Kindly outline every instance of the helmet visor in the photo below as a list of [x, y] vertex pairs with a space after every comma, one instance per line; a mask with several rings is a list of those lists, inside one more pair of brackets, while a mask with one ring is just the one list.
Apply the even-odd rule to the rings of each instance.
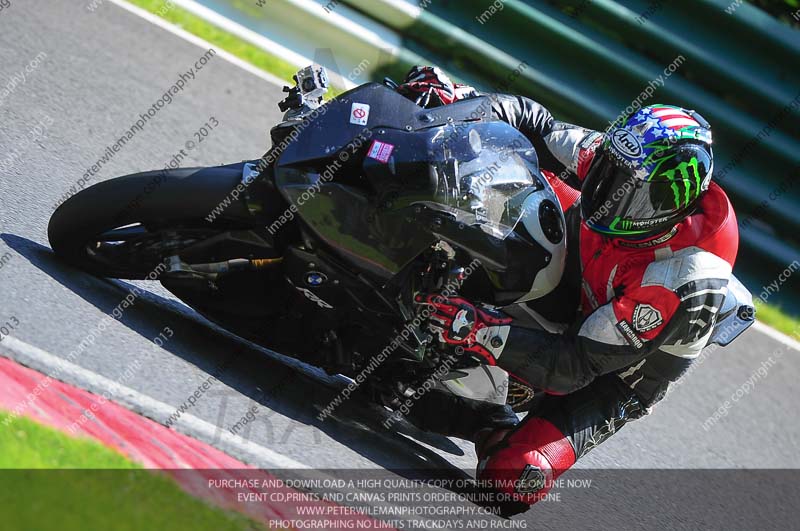
[[636, 175], [633, 170], [620, 163], [601, 149], [584, 181], [582, 188], [582, 216], [588, 226], [594, 230], [611, 235], [640, 235], [655, 231], [670, 223], [689, 207], [698, 195], [702, 182], [697, 176], [697, 172], [687, 172], [679, 175], [672, 171], [669, 178], [658, 178], [646, 180]]

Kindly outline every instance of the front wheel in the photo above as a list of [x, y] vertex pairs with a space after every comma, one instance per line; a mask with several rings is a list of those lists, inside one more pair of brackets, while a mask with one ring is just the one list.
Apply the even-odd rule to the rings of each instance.
[[[156, 279], [163, 259], [190, 245], [224, 230], [252, 227], [254, 221], [241, 200], [232, 200], [229, 194], [241, 181], [243, 163], [220, 167], [153, 171], [125, 176], [96, 184], [74, 195], [57, 208], [49, 222], [48, 235], [52, 248], [58, 256], [77, 267], [98, 276], [126, 279]], [[214, 211], [220, 214], [208, 220]]]

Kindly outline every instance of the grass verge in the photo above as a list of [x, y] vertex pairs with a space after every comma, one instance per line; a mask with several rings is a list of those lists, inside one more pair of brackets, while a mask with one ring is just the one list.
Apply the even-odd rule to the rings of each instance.
[[0, 512], [3, 516], [2, 529], [18, 530], [37, 529], [43, 530], [76, 531], [111, 529], [118, 531], [160, 530], [189, 531], [252, 531], [265, 529], [261, 525], [241, 514], [216, 508], [186, 493], [170, 477], [146, 470], [119, 454], [93, 441], [73, 438], [23, 417], [18, 418], [6, 427], [3, 422], [9, 415], [0, 412], [0, 469]]
[[756, 303], [757, 313], [757, 319], [761, 322], [791, 337], [796, 340], [800, 341], [800, 318], [785, 313], [780, 307], [761, 303], [757, 299]]

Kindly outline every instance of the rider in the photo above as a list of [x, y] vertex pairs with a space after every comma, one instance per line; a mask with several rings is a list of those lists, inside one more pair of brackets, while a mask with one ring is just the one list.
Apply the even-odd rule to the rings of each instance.
[[[738, 248], [738, 229], [734, 211], [722, 188], [711, 182], [713, 167], [710, 125], [696, 112], [667, 104], [641, 108], [603, 133], [557, 121], [542, 105], [522, 96], [488, 94], [494, 116], [512, 125], [533, 142], [564, 211], [568, 228], [567, 274], [557, 290], [572, 291], [583, 315], [563, 334], [522, 327], [517, 319], [503, 318], [462, 298], [420, 297], [420, 301], [433, 307], [435, 321], [431, 325], [445, 343], [461, 345], [465, 350], [495, 357], [497, 364], [546, 392], [545, 400], [515, 428], [489, 429], [477, 438], [478, 478], [503, 481], [499, 489], [511, 495], [520, 511], [543, 498], [557, 476], [631, 420], [644, 416], [666, 393], [668, 386], [692, 364], [708, 341], [727, 287]], [[414, 67], [397, 91], [414, 100], [439, 105], [478, 95], [472, 88], [455, 85], [435, 67]], [[466, 331], [462, 327], [465, 316], [469, 323]], [[579, 184], [579, 191], [565, 183]]]

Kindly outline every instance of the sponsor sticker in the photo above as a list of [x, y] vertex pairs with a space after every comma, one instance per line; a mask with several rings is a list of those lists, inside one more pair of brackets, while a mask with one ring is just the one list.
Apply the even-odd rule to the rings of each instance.
[[611, 133], [611, 143], [614, 148], [625, 157], [635, 159], [640, 157], [643, 153], [643, 149], [639, 139], [636, 135], [625, 129], [617, 129]]
[[530, 494], [538, 492], [546, 487], [546, 477], [543, 471], [538, 467], [528, 464], [526, 466], [517, 482], [516, 489], [520, 494]]
[[595, 131], [583, 137], [585, 138], [580, 142], [579, 147], [582, 149], [588, 149], [594, 146], [602, 139], [603, 135], [596, 131]]
[[622, 320], [616, 325], [630, 345], [637, 349], [637, 350], [643, 348], [644, 342], [636, 333], [631, 326], [626, 320]]
[[327, 276], [323, 273], [315, 271], [308, 272], [305, 279], [307, 284], [314, 287], [319, 286], [323, 284], [327, 281]]
[[309, 290], [305, 288], [295, 285], [291, 280], [287, 278], [287, 281], [300, 292], [310, 301], [316, 304], [321, 308], [328, 309], [334, 309], [334, 307], [320, 298], [316, 294]]
[[295, 286], [308, 300], [316, 304], [321, 308], [328, 309], [333, 309], [334, 307], [320, 298], [316, 294], [305, 288]]
[[350, 123], [352, 124], [365, 126], [368, 122], [370, 111], [370, 106], [366, 104], [358, 103], [353, 103], [351, 108]]
[[655, 329], [663, 323], [663, 318], [660, 311], [648, 304], [638, 304], [635, 308], [633, 314], [633, 326], [635, 330], [641, 333], [647, 332]]
[[374, 140], [368, 151], [367, 157], [377, 160], [382, 163], [387, 164], [395, 148], [395, 146], [391, 144], [378, 141], [379, 140]]
[[625, 247], [632, 248], [645, 248], [654, 247], [663, 243], [664, 243], [674, 237], [678, 230], [678, 226], [675, 226], [667, 233], [653, 240], [637, 243], [629, 242], [621, 240], [619, 244]]

